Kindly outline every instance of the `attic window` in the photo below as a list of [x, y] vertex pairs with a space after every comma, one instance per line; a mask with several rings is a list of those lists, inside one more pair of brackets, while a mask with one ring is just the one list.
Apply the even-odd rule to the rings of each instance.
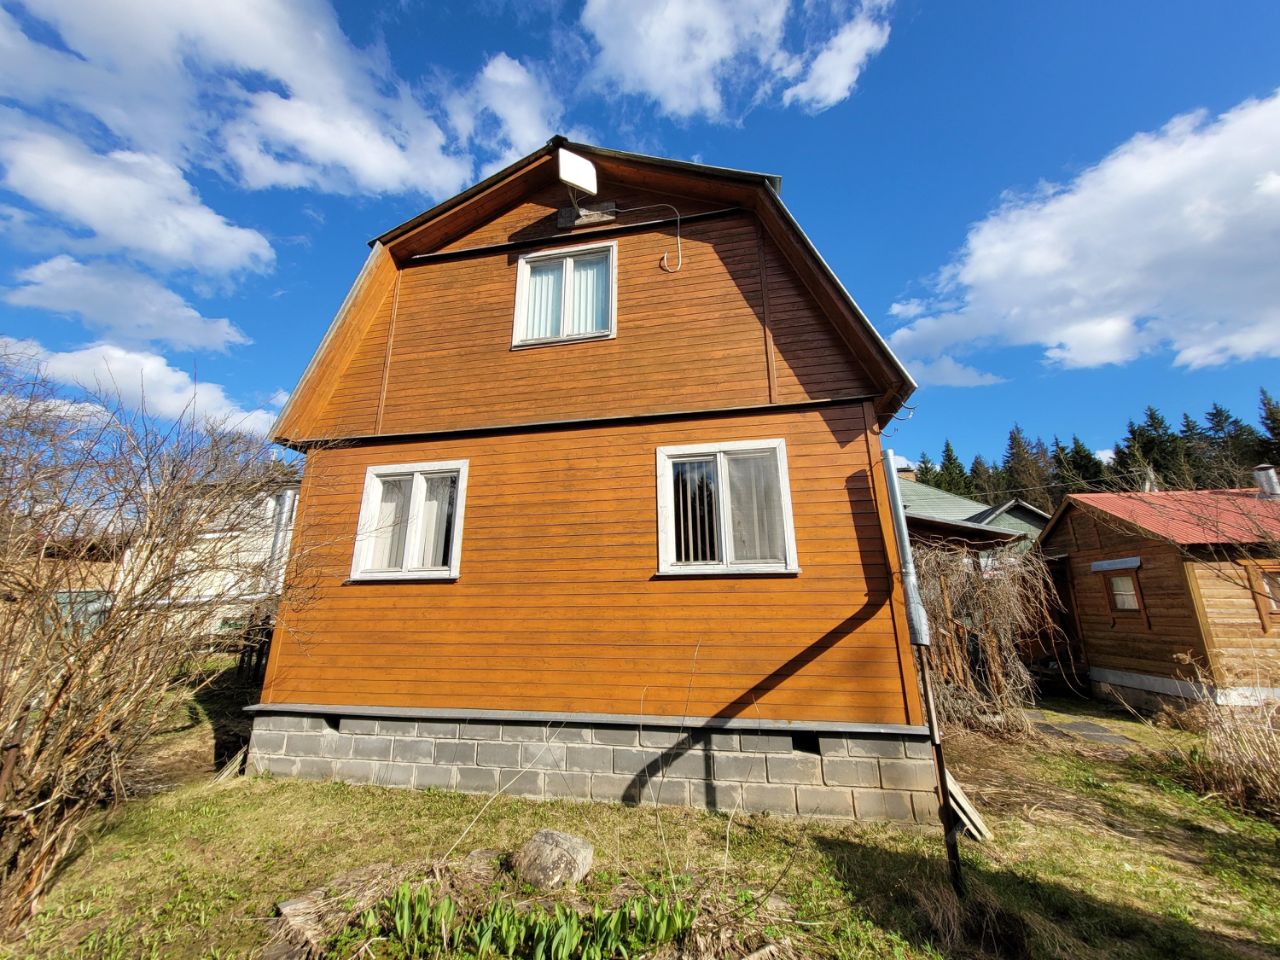
[[616, 243], [611, 242], [531, 254], [521, 257], [518, 264], [515, 313], [512, 348], [589, 339], [603, 339], [615, 336], [615, 313]]

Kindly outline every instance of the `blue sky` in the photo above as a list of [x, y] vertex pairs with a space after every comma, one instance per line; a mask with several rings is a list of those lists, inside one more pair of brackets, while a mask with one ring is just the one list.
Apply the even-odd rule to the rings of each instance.
[[1242, 1], [1212, 11], [1188, 1], [1077, 4], [730, 0], [345, 4], [267, 0], [236, 4], [0, 0], [0, 332], [67, 386], [109, 381], [128, 399], [171, 414], [195, 393], [200, 410], [264, 431], [301, 372], [366, 254], [365, 241], [561, 133], [613, 147], [782, 174], [784, 200], [921, 384], [910, 421], [895, 425], [889, 443], [912, 457], [950, 437], [963, 457], [998, 455], [1012, 420], [1042, 436], [1079, 434], [1094, 449], [1107, 449], [1148, 403], [1175, 416], [1220, 402], [1252, 420], [1259, 386], [1280, 391], [1280, 5]]

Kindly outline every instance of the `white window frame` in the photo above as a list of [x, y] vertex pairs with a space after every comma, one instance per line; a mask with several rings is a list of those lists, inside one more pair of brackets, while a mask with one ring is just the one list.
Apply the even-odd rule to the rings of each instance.
[[[520, 257], [517, 266], [517, 281], [512, 336], [512, 350], [541, 346], [586, 341], [612, 339], [616, 337], [617, 259], [617, 241], [608, 241], [536, 252]], [[552, 338], [522, 339], [521, 334], [524, 324], [530, 266], [539, 262], [563, 260], [563, 271], [561, 291], [561, 330], [565, 325], [565, 318], [570, 312], [572, 264], [573, 257], [603, 253], [608, 255], [609, 294], [608, 299], [608, 330]]]
[[[658, 532], [658, 575], [670, 576], [762, 574], [797, 574], [801, 572], [798, 561], [785, 441], [781, 438], [658, 447], [656, 453]], [[731, 518], [725, 453], [771, 452], [776, 456], [784, 531], [784, 560], [780, 562], [733, 561], [732, 554]], [[676, 563], [675, 555], [673, 463], [686, 459], [703, 458], [714, 454], [717, 463], [720, 554], [725, 560], [714, 563]]]
[[[442, 461], [369, 466], [366, 471], [351, 570], [351, 580], [455, 580], [459, 577], [469, 465], [469, 460]], [[456, 472], [458, 481], [452, 537], [447, 567], [431, 568], [407, 568], [400, 570], [371, 569], [369, 563], [375, 540], [383, 477], [413, 475], [405, 549], [405, 558], [415, 557], [420, 553], [422, 513], [421, 506], [425, 476]]]

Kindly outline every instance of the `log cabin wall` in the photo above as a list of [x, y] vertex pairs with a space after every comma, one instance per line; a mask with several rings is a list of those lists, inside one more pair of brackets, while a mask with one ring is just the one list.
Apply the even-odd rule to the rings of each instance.
[[[296, 577], [313, 584], [300, 608], [283, 611], [262, 701], [266, 704], [368, 705], [581, 714], [863, 724], [918, 724], [922, 721], [898, 593], [891, 582], [882, 487], [868, 472], [879, 467], [879, 439], [866, 429], [871, 405], [859, 402], [824, 407], [506, 432], [316, 449], [309, 456], [295, 538]], [[786, 440], [800, 575], [764, 577], [658, 577], [655, 450], [663, 445], [768, 438]], [[460, 577], [456, 582], [348, 583], [364, 473], [369, 464], [469, 459], [469, 474]]]
[[[1067, 556], [1081, 641], [1091, 670], [1101, 669], [1178, 680], [1190, 679], [1193, 673], [1179, 663], [1178, 656], [1188, 655], [1207, 668], [1209, 660], [1180, 551], [1168, 543], [1136, 536], [1076, 508], [1069, 508], [1043, 545], [1046, 554]], [[1143, 605], [1140, 611], [1118, 612], [1111, 609], [1105, 575], [1091, 570], [1093, 562], [1139, 557], [1142, 565], [1135, 572]]]
[[1203, 613], [1217, 682], [1222, 686], [1270, 689], [1280, 688], [1280, 614], [1271, 613], [1269, 598], [1248, 561], [1238, 562], [1204, 554], [1187, 563]]

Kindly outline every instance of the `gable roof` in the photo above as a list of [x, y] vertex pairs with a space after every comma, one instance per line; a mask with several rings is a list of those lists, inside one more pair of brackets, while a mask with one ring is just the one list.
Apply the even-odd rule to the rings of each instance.
[[1073, 494], [1068, 496], [1040, 535], [1040, 541], [1044, 542], [1069, 508], [1074, 507], [1121, 521], [1155, 538], [1182, 545], [1250, 544], [1269, 541], [1280, 541], [1280, 499], [1261, 498], [1257, 487], [1219, 490]]
[[899, 477], [898, 482], [906, 517], [910, 526], [920, 532], [931, 533], [954, 534], [957, 538], [972, 541], [983, 540], [995, 542], [1016, 539], [1029, 531], [1025, 525], [1002, 517], [1013, 501], [999, 508], [928, 485], [916, 480]]
[[[707, 201], [726, 211], [754, 212], [780, 253], [832, 325], [839, 339], [866, 371], [877, 391], [873, 402], [879, 424], [887, 423], [916, 389], [915, 382], [779, 199], [779, 176], [628, 153], [575, 142], [556, 135], [542, 147], [459, 194], [402, 223], [369, 242], [373, 249], [364, 270], [326, 333], [272, 430], [272, 436], [291, 443], [290, 429], [305, 410], [317, 405], [332, 387], [331, 359], [352, 348], [378, 307], [379, 296], [391, 288], [402, 264], [438, 255], [456, 241], [518, 203], [534, 190], [556, 183], [555, 154], [562, 146], [594, 161], [604, 182]], [[626, 226], [575, 229], [573, 236], [582, 239]], [[501, 245], [450, 250], [448, 256], [501, 249]], [[544, 242], [539, 238], [518, 241], [522, 245]]]

